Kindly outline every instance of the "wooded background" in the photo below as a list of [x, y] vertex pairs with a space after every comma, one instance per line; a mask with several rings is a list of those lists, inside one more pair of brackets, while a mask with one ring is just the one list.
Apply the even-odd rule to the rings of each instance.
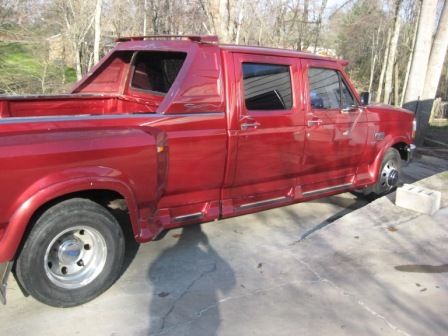
[[66, 92], [74, 81], [81, 78], [114, 44], [116, 37], [152, 34], [217, 34], [221, 42], [286, 48], [322, 54], [345, 59], [350, 62], [347, 69], [359, 91], [370, 91], [375, 101], [398, 105], [438, 97], [448, 101], [448, 63], [446, 55], [448, 46], [448, 0], [318, 0], [143, 0], [0, 0], [0, 94], [48, 93]]

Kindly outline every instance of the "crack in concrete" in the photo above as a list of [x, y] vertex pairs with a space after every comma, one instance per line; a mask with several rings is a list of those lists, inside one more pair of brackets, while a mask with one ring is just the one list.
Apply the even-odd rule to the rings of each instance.
[[[175, 329], [192, 323], [200, 319], [208, 311], [216, 308], [223, 303], [230, 301], [242, 299], [281, 288], [293, 284], [302, 284], [306, 283], [310, 284], [325, 283], [332, 287], [345, 296], [351, 297], [363, 309], [376, 318], [381, 320], [392, 330], [406, 336], [411, 336], [410, 334], [396, 326], [383, 315], [379, 313], [370, 307], [355, 294], [348, 292], [341, 287], [337, 286], [333, 281], [323, 277], [306, 262], [298, 258], [287, 248], [283, 250], [288, 252], [294, 259], [303, 265], [314, 274], [317, 280], [305, 281], [295, 280], [278, 285], [266, 288], [261, 288], [253, 290], [247, 294], [225, 297], [201, 309], [194, 313], [195, 317], [187, 321], [166, 328], [166, 320], [173, 311], [176, 305], [189, 291], [194, 285], [198, 281], [206, 275], [216, 270], [216, 262], [212, 269], [205, 271], [192, 282], [173, 303], [168, 311], [162, 318], [162, 324], [158, 333], [153, 335], [163, 335]], [[327, 231], [336, 220], [325, 220], [308, 231], [298, 240], [292, 242], [287, 246], [291, 247], [311, 237], [320, 232]], [[417, 214], [403, 220], [398, 221], [393, 225], [396, 226], [417, 218], [422, 214]]]
[[[307, 263], [291, 253], [292, 256], [295, 260], [303, 265], [315, 276], [316, 280], [304, 281], [296, 280], [265, 288], [256, 289], [247, 294], [226, 297], [219, 300], [212, 304], [201, 309], [194, 313], [195, 317], [187, 321], [165, 328], [165, 323], [162, 324], [162, 327], [156, 335], [163, 335], [173, 330], [190, 324], [202, 318], [204, 314], [210, 310], [215, 309], [223, 303], [230, 301], [242, 299], [275, 290], [293, 284], [310, 284], [325, 283], [335, 289], [343, 295], [350, 297], [355, 300], [355, 302], [371, 315], [381, 320], [392, 330], [406, 336], [411, 336], [410, 334], [396, 326], [383, 315], [379, 313], [370, 307], [356, 295], [348, 292], [342, 288], [338, 286], [332, 281], [322, 276]], [[175, 305], [192, 287], [197, 281], [211, 271], [206, 271], [199, 277], [192, 282], [182, 294], [173, 304], [170, 309], [163, 318], [164, 323], [168, 316], [173, 310]]]
[[376, 225], [372, 228], [379, 229], [387, 229], [387, 227], [393, 226], [395, 227], [406, 223], [414, 220], [418, 218], [423, 216], [424, 215], [419, 213], [414, 215], [413, 215], [403, 219], [399, 219], [398, 221], [390, 223], [389, 225], [385, 226], [376, 226]]
[[323, 277], [316, 271], [307, 263], [293, 255], [292, 255], [294, 259], [303, 265], [317, 277], [322, 283], [326, 283], [335, 289], [339, 291], [342, 295], [351, 297], [355, 300], [357, 304], [361, 306], [361, 307], [372, 315], [384, 321], [385, 324], [394, 331], [407, 336], [411, 336], [410, 334], [403, 330], [398, 327], [388, 320], [385, 316], [380, 314], [370, 307], [363, 301], [357, 297], [357, 295], [348, 292], [342, 288], [338, 286], [332, 281], [328, 279]]
[[198, 320], [208, 311], [218, 307], [221, 304], [229, 301], [241, 299], [253, 296], [261, 293], [265, 293], [271, 291], [293, 284], [304, 284], [302, 283], [312, 284], [321, 282], [321, 280], [305, 281], [301, 281], [297, 280], [288, 282], [278, 285], [265, 288], [256, 289], [247, 294], [241, 295], [231, 296], [223, 298], [208, 306], [194, 313], [195, 318], [189, 320], [159, 331], [160, 332], [154, 335], [162, 335], [167, 333], [174, 329], [179, 328], [192, 323]]
[[217, 267], [216, 262], [214, 262], [212, 267], [211, 269], [203, 271], [200, 275], [193, 280], [185, 289], [175, 300], [171, 305], [167, 312], [163, 315], [161, 319], [162, 321], [161, 326], [158, 333], [155, 335], [159, 335], [165, 328], [166, 320], [173, 311], [176, 305], [190, 290], [197, 282], [207, 275], [212, 273], [216, 271]]

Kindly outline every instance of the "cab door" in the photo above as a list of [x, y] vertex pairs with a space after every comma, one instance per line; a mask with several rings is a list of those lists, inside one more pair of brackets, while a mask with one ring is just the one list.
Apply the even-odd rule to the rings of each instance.
[[294, 198], [294, 189], [296, 185], [296, 177], [300, 169], [304, 140], [303, 116], [298, 115], [297, 98], [293, 93], [298, 92], [298, 60], [292, 58], [235, 53], [233, 57], [236, 99], [235, 110], [231, 112], [236, 117], [230, 126], [231, 133], [237, 137], [237, 149], [233, 182], [228, 195], [232, 200], [234, 211], [243, 210], [278, 203], [287, 202]]
[[359, 163], [366, 145], [367, 135], [366, 113], [363, 108], [359, 106], [358, 99], [338, 64], [339, 63], [313, 60], [302, 60], [306, 99], [306, 122], [307, 126], [304, 155], [302, 183], [305, 197], [313, 194], [339, 188], [343, 189], [348, 187], [352, 184]]

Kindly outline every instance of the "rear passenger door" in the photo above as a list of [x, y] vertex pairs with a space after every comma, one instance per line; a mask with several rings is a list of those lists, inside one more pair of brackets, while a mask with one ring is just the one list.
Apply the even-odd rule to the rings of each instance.
[[303, 142], [304, 132], [299, 129], [300, 119], [297, 109], [297, 100], [293, 92], [297, 92], [298, 67], [295, 60], [290, 58], [247, 54], [234, 54], [233, 58], [234, 64], [237, 100], [234, 112], [237, 118], [232, 126], [238, 137], [236, 164], [232, 190], [232, 198], [235, 204], [243, 209], [278, 202], [287, 201], [294, 197], [294, 189], [296, 182], [296, 176], [300, 168], [300, 155], [303, 149]]
[[366, 117], [363, 108], [359, 106], [355, 93], [336, 62], [331, 62], [311, 60], [303, 60], [303, 74], [306, 88], [305, 93], [307, 97], [306, 112], [307, 134], [304, 155], [304, 175], [302, 183], [306, 185], [303, 190], [308, 193], [331, 188], [344, 188], [352, 184], [358, 164], [365, 148], [367, 133]]

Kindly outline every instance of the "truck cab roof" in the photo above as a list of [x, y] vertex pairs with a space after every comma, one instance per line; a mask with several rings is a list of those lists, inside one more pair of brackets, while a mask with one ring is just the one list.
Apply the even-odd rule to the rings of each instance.
[[230, 44], [220, 44], [217, 36], [209, 35], [199, 36], [201, 35], [152, 35], [148, 36], [123, 37], [116, 40], [120, 45], [117, 45], [116, 49], [123, 50], [159, 49], [157, 47], [164, 49], [168, 47], [175, 48], [181, 47], [184, 48], [194, 44], [210, 44], [217, 45], [220, 49], [235, 52], [269, 55], [283, 57], [294, 57], [320, 60], [340, 63], [344, 66], [348, 64], [345, 60], [328, 57], [307, 52], [303, 52], [289, 49], [269, 47], [253, 46]]

